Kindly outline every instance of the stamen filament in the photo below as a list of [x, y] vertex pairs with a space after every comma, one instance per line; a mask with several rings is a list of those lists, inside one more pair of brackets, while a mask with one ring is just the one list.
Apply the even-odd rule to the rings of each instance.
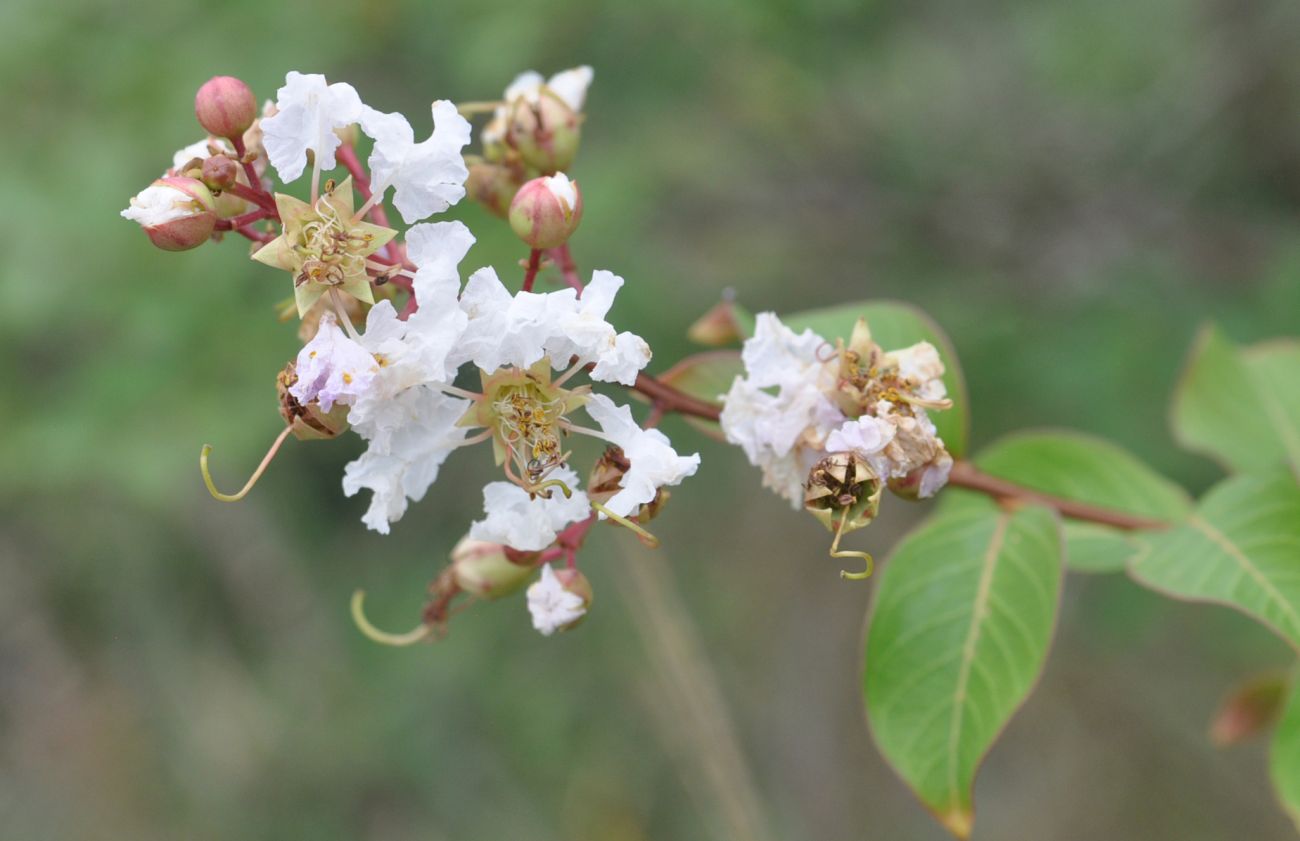
[[211, 445], [204, 444], [201, 450], [200, 459], [200, 467], [203, 480], [208, 491], [215, 499], [225, 502], [235, 502], [241, 500], [251, 491], [273, 459], [282, 444], [292, 430], [292, 426], [286, 426], [277, 437], [265, 455], [257, 468], [240, 491], [234, 494], [225, 494], [217, 490], [211, 476], [208, 463], [210, 453], [212, 449]]
[[851, 580], [863, 580], [871, 576], [874, 566], [873, 557], [868, 553], [860, 551], [845, 550], [841, 551], [838, 547], [851, 509], [845, 506], [828, 555], [833, 558], [844, 558], [851, 557], [863, 559], [866, 563], [865, 571], [858, 573], [851, 573], [842, 569], [840, 573], [842, 579]]
[[571, 423], [566, 419], [562, 421], [562, 426], [566, 431], [585, 435], [596, 438], [603, 441], [609, 442], [609, 440], [603, 432]]
[[341, 296], [336, 288], [331, 287], [328, 291], [331, 303], [338, 318], [345, 330], [353, 341], [360, 342], [361, 336], [353, 324], [350, 317], [346, 313]]
[[455, 445], [457, 448], [475, 445], [483, 442], [489, 439], [492, 434], [492, 430], [488, 428], [477, 434], [463, 440]]
[[365, 594], [363, 590], [356, 590], [353, 595], [351, 601], [351, 614], [354, 622], [363, 635], [377, 643], [397, 647], [405, 647], [419, 642], [429, 637], [434, 631], [433, 626], [422, 623], [407, 633], [397, 634], [383, 631], [377, 628], [369, 621], [365, 615], [363, 606]]
[[541, 483], [531, 487], [530, 492], [539, 494], [544, 490], [551, 487], [559, 487], [567, 500], [572, 497], [572, 491], [566, 483], [558, 479], [550, 479]]
[[600, 503], [591, 501], [591, 507], [611, 520], [631, 530], [639, 536], [644, 544], [649, 548], [657, 548], [660, 544], [659, 539], [635, 522], [613, 512]]
[[557, 387], [562, 385], [566, 382], [579, 371], [585, 367], [585, 363], [579, 361], [572, 366], [552, 382], [552, 387]]
[[372, 208], [383, 199], [388, 187], [386, 186], [380, 189], [376, 189], [365, 202], [354, 214], [351, 221], [354, 224], [361, 221]]
[[449, 384], [435, 383], [430, 384], [447, 394], [470, 400], [479, 400], [483, 398], [482, 394], [457, 387]]

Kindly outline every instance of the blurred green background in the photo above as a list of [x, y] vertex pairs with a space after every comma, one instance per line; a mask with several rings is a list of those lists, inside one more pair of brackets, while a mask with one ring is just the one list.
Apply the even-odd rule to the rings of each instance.
[[[219, 483], [236, 487], [279, 428], [272, 377], [296, 349], [294, 330], [271, 317], [285, 283], [233, 241], [178, 255], [159, 252], [117, 211], [199, 133], [191, 108], [194, 89], [212, 74], [237, 74], [269, 98], [290, 68], [353, 82], [369, 105], [406, 112], [423, 133], [431, 98], [492, 99], [523, 68], [596, 67], [580, 163], [587, 213], [572, 248], [584, 271], [607, 266], [629, 279], [613, 316], [651, 341], [659, 371], [688, 351], [684, 328], [730, 288], [748, 308], [788, 311], [866, 297], [906, 298], [935, 314], [959, 347], [970, 384], [977, 446], [1022, 426], [1069, 426], [1110, 436], [1198, 491], [1218, 475], [1212, 464], [1176, 450], [1165, 429], [1167, 398], [1197, 324], [1215, 318], [1240, 342], [1300, 332], [1300, 8], [1291, 0], [1007, 0], [981, 3], [748, 0], [607, 4], [574, 0], [544, 5], [384, 0], [209, 3], [9, 0], [0, 7], [5, 247], [0, 254], [0, 837], [18, 839], [818, 839], [945, 838], [873, 751], [859, 710], [859, 635], [870, 588], [840, 582], [821, 527], [762, 490], [744, 458], [671, 418], [664, 428], [705, 463], [655, 524], [666, 546], [651, 557], [614, 529], [600, 530], [582, 557], [597, 600], [582, 629], [548, 641], [532, 631], [521, 599], [475, 606], [433, 647], [385, 650], [359, 637], [345, 612], [352, 588], [366, 587], [375, 621], [396, 629], [415, 621], [425, 586], [481, 505], [479, 489], [492, 470], [477, 449], [453, 458], [434, 490], [385, 539], [363, 529], [364, 498], [343, 498], [339, 476], [360, 440], [290, 445], [246, 503], [221, 506], [202, 490], [195, 457], [210, 441]], [[1236, 680], [1289, 660], [1283, 644], [1227, 610], [1161, 602], [1120, 577], [1070, 576], [1056, 645], [1039, 688], [990, 755], [977, 786], [976, 839], [1292, 838], [1268, 791], [1262, 744], [1217, 752], [1203, 736], [1209, 715]], [[462, 269], [493, 263], [509, 278], [523, 250], [496, 221], [469, 205], [456, 210], [480, 238]], [[924, 509], [895, 502], [859, 543], [882, 554]]]

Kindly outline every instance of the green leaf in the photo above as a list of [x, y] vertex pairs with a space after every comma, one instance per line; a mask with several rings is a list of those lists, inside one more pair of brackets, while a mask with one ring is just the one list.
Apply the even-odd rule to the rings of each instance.
[[1211, 489], [1183, 525], [1168, 531], [1147, 533], [1143, 538], [1150, 550], [1130, 561], [1130, 573], [1138, 582], [1168, 595], [1231, 606], [1268, 626], [1300, 650], [1300, 486], [1287, 470], [1279, 468], [1259, 475], [1249, 474], [1231, 477]]
[[1210, 325], [1200, 331], [1175, 394], [1171, 418], [1175, 438], [1186, 447], [1215, 459], [1232, 471], [1246, 472], [1288, 462], [1300, 476], [1300, 346], [1286, 342], [1269, 343], [1244, 351], [1231, 343], [1217, 327]]
[[1025, 699], [1041, 671], [1055, 624], [1062, 578], [1062, 538], [1056, 514], [1043, 507], [1027, 507], [1011, 513], [988, 501], [969, 501], [923, 526], [899, 543], [881, 575], [868, 627], [864, 681], [866, 710], [872, 733], [884, 756], [944, 826], [960, 838], [968, 837], [973, 819], [972, 787], [978, 765], [1013, 713]]
[[1296, 826], [1300, 831], [1300, 680], [1294, 680], [1290, 699], [1274, 734], [1270, 752], [1270, 776], [1279, 801]]
[[[1129, 452], [1108, 441], [1074, 431], [1029, 431], [1004, 438], [979, 453], [975, 463], [987, 473], [1048, 494], [1156, 520], [1180, 521], [1191, 511], [1191, 500], [1183, 489], [1152, 470]], [[1093, 572], [1121, 571], [1141, 545], [1138, 539], [1119, 530], [1095, 524], [1067, 521], [1065, 528], [1067, 562], [1072, 569]]]
[[[920, 309], [904, 302], [880, 300], [859, 302], [827, 308], [780, 315], [781, 321], [797, 333], [809, 328], [831, 343], [837, 338], [848, 339], [858, 318], [866, 317], [874, 340], [887, 350], [894, 350], [927, 340], [936, 347], [945, 366], [944, 384], [954, 404], [952, 409], [929, 413], [949, 452], [957, 459], [966, 453], [969, 435], [969, 398], [958, 358], [952, 343], [936, 322]], [[754, 317], [737, 307], [736, 318], [746, 335], [751, 335], [754, 327]]]
[[[720, 405], [720, 397], [729, 390], [735, 377], [745, 372], [739, 351], [729, 350], [697, 353], [685, 358], [658, 377], [661, 381], [697, 398]], [[687, 417], [687, 422], [719, 440], [724, 440], [718, 423], [694, 417]]]

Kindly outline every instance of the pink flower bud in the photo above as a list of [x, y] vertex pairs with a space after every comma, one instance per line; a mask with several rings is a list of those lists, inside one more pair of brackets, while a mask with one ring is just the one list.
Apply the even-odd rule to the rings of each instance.
[[575, 157], [580, 143], [581, 117], [562, 99], [549, 89], [543, 88], [533, 103], [521, 98], [511, 111], [506, 136], [507, 143], [517, 151], [525, 163], [545, 174], [555, 173], [570, 167]]
[[220, 192], [227, 190], [237, 182], [240, 170], [238, 164], [230, 158], [223, 155], [215, 155], [204, 160], [201, 167], [202, 181], [211, 190]]
[[507, 217], [511, 203], [519, 188], [519, 182], [508, 167], [485, 162], [471, 164], [466, 185], [466, 191], [471, 200], [478, 202], [495, 215], [503, 218]]
[[231, 139], [240, 138], [250, 128], [257, 116], [257, 101], [250, 88], [241, 80], [228, 76], [216, 76], [204, 83], [196, 93], [195, 110], [198, 121], [210, 134]]
[[583, 208], [581, 194], [576, 181], [570, 181], [564, 173], [532, 179], [520, 188], [510, 206], [509, 221], [514, 232], [533, 249], [550, 249], [564, 244], [579, 226]]
[[202, 244], [212, 235], [217, 218], [214, 209], [214, 198], [205, 185], [195, 178], [170, 176], [158, 180], [131, 200], [131, 205], [119, 214], [141, 225], [155, 246], [163, 250], [176, 251], [188, 250]]

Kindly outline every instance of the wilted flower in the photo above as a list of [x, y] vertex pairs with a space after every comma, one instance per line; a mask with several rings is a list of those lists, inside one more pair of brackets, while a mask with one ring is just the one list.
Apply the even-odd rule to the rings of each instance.
[[[534, 628], [546, 636], [571, 628], [583, 618], [590, 602], [590, 585], [582, 578], [571, 581], [568, 587], [548, 564], [543, 566], [540, 579], [528, 587], [527, 602]], [[585, 594], [580, 591], [585, 583]], [[578, 577], [570, 576], [572, 580]]]

